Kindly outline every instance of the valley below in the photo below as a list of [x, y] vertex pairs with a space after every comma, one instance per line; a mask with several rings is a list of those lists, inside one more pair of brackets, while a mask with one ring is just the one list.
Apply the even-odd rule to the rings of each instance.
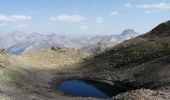
[[7, 54], [5, 50], [3, 49], [0, 50], [0, 97], [3, 100], [92, 100], [105, 99], [103, 98], [73, 96], [64, 93], [58, 89], [63, 81], [73, 79], [86, 80], [90, 80], [109, 84], [110, 85], [119, 85], [124, 86], [130, 88], [106, 99], [119, 100], [170, 100], [170, 21], [168, 21], [159, 25], [147, 33], [131, 39], [122, 42], [99, 53], [88, 55], [76, 49], [54, 47], [22, 55], [13, 55]]

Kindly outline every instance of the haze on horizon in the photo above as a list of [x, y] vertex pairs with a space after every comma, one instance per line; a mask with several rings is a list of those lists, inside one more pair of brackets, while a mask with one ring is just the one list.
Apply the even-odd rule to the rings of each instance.
[[37, 32], [45, 34], [54, 33], [69, 35], [79, 34], [89, 34], [87, 35], [93, 34], [98, 35], [117, 34], [122, 32], [123, 30], [131, 28], [140, 33], [145, 33], [160, 23], [169, 20], [170, 12], [170, 2], [167, 0], [141, 0], [143, 1], [135, 0], [95, 0], [5, 0], [1, 0], [0, 7], [0, 35], [15, 31], [33, 32]]

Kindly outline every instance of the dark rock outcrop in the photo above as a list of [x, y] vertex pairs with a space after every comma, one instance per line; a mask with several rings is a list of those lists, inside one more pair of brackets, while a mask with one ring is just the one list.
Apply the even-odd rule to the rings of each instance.
[[6, 54], [6, 50], [4, 49], [0, 49], [0, 54]]
[[149, 38], [148, 37], [150, 38], [155, 37], [159, 37], [170, 36], [170, 20], [168, 21], [163, 23], [159, 25], [146, 34], [141, 37]]

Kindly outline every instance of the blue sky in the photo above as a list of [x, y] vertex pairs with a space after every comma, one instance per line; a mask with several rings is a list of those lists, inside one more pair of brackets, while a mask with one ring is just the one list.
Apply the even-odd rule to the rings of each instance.
[[162, 22], [166, 21], [170, 19], [170, 0], [0, 0], [0, 33], [3, 34], [15, 31], [35, 32], [44, 33], [42, 34], [54, 33], [70, 35], [82, 35], [89, 34], [93, 35], [118, 34], [122, 32], [123, 30], [131, 28], [135, 30], [140, 33], [144, 33], [148, 31], [154, 27]]

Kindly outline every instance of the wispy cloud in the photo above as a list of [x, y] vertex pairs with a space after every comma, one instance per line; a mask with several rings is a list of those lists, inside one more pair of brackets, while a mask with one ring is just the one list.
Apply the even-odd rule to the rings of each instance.
[[87, 29], [89, 27], [87, 26], [82, 26], [79, 28], [83, 29]]
[[136, 5], [137, 8], [150, 9], [161, 9], [165, 10], [166, 9], [170, 9], [170, 3], [166, 3], [162, 2], [163, 3], [158, 3], [146, 4]]
[[104, 19], [103, 21], [103, 17], [97, 17], [96, 19], [96, 23], [101, 24], [99, 23], [103, 23]]
[[26, 28], [30, 26], [27, 24], [18, 24], [20, 25], [16, 25], [15, 28]]
[[110, 15], [114, 15], [112, 16], [117, 15], [120, 14], [116, 11], [112, 11], [114, 12], [110, 12]]
[[125, 5], [126, 9], [130, 9], [133, 8], [132, 4], [128, 3], [126, 4]]
[[161, 2], [159, 3], [150, 3], [146, 4], [148, 3], [144, 4], [139, 4], [133, 5], [129, 3], [128, 3], [124, 5], [125, 7], [125, 9], [129, 9], [134, 8], [135, 9], [136, 8], [140, 9], [144, 9], [144, 13], [147, 14], [149, 14], [158, 13], [168, 9], [170, 9], [170, 3]]
[[143, 13], [148, 14], [158, 13], [162, 11], [163, 10], [148, 10]]
[[27, 20], [31, 20], [33, 18], [31, 16], [17, 15], [7, 15], [1, 14], [0, 17], [0, 21], [13, 22], [23, 21]]
[[7, 23], [0, 23], [0, 26], [7, 26], [9, 24]]
[[51, 17], [50, 20], [53, 21], [57, 21], [70, 22], [80, 22], [85, 20], [85, 17], [80, 15], [59, 15], [61, 16]]

